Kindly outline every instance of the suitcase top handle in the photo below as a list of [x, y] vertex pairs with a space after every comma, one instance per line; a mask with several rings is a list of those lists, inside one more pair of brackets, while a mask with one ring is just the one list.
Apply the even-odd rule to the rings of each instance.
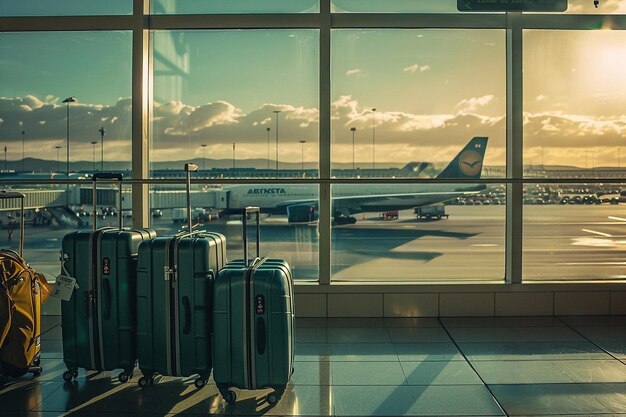
[[249, 256], [248, 246], [247, 231], [247, 218], [249, 214], [255, 214], [256, 226], [256, 255], [255, 260], [260, 257], [260, 250], [259, 246], [260, 240], [260, 207], [247, 207], [243, 209], [242, 217], [243, 231], [243, 239], [244, 257], [245, 265], [247, 266], [250, 264], [248, 256]]
[[20, 230], [19, 247], [18, 252], [20, 256], [23, 256], [24, 232], [24, 204], [25, 196], [23, 193], [11, 191], [2, 190], [0, 193], [0, 199], [19, 199], [21, 204], [20, 209]]
[[123, 173], [96, 173], [92, 175], [93, 187], [92, 201], [93, 207], [93, 230], [96, 231], [97, 227], [97, 182], [99, 180], [115, 180], [119, 183], [118, 192], [119, 196], [118, 219], [118, 226], [121, 231], [123, 228], [123, 221], [122, 198], [122, 189]]

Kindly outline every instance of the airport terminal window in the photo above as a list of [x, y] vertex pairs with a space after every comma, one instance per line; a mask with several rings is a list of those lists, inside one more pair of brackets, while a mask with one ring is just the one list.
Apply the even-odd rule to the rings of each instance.
[[179, 169], [184, 161], [194, 161], [201, 169], [199, 175], [203, 177], [259, 178], [293, 176], [299, 178], [317, 177], [319, 161], [318, 58], [318, 32], [314, 30], [217, 30], [213, 31], [156, 31], [152, 33], [154, 48], [154, 91], [151, 151], [152, 177], [167, 175], [166, 170]]
[[620, 191], [626, 189], [626, 184], [581, 183], [577, 184], [567, 183], [551, 184], [527, 184], [525, 190], [530, 199], [524, 207], [523, 276], [525, 281], [552, 280], [621, 280], [625, 279], [623, 253], [626, 238], [626, 209], [624, 205], [626, 198]]
[[[334, 281], [387, 282], [435, 282], [502, 281], [504, 276], [504, 229], [505, 223], [504, 184], [417, 184], [343, 184], [332, 187], [334, 202], [335, 224], [332, 230], [332, 243], [331, 264]], [[368, 199], [364, 196], [375, 194], [379, 190], [393, 190], [397, 195], [394, 200], [397, 209], [392, 210], [388, 207], [378, 207], [382, 200]], [[351, 198], [360, 203], [365, 212], [355, 213], [350, 209]], [[457, 195], [449, 204], [438, 203], [440, 194]], [[423, 206], [414, 208], [414, 198], [420, 198]], [[423, 195], [419, 197], [414, 196], [417, 188]]]
[[490, 167], [491, 176], [504, 177], [504, 170], [493, 170], [505, 164], [505, 35], [503, 30], [377, 30], [333, 30], [332, 35], [332, 167], [336, 176], [367, 177], [375, 176], [394, 177], [435, 177], [450, 161], [453, 156], [474, 136], [488, 136], [488, 148], [483, 166]]
[[[623, 127], [623, 109], [626, 104], [626, 80], [622, 70], [626, 62], [626, 31], [564, 31], [526, 30], [524, 34], [524, 155], [526, 176], [536, 176], [539, 172], [543, 177], [562, 178], [600, 178], [608, 175], [613, 176], [623, 167], [626, 160], [626, 147], [622, 150], [622, 144], [626, 143], [626, 131]], [[620, 159], [623, 150], [625, 159]]]
[[107, 170], [129, 171], [130, 167], [131, 130], [131, 32], [54, 32], [0, 33], [0, 48], [3, 52], [0, 68], [2, 80], [0, 87], [0, 142], [4, 147], [5, 169], [22, 172], [30, 179], [65, 179], [69, 168], [71, 179], [76, 179], [80, 172]]
[[[263, 211], [260, 222], [261, 256], [285, 259], [290, 264], [296, 281], [317, 281], [319, 275], [318, 252], [317, 207], [319, 203], [319, 188], [316, 184], [266, 185], [256, 183], [252, 184], [220, 185], [193, 185], [191, 191], [192, 219], [194, 230], [205, 230], [225, 234], [227, 243], [227, 259], [231, 260], [243, 258], [243, 246], [242, 209], [251, 205], [266, 208], [279, 205], [286, 197], [300, 200], [300, 204], [289, 207], [286, 211], [277, 207], [273, 212]], [[185, 200], [185, 188], [177, 185], [167, 185], [163, 184], [150, 186], [151, 226], [161, 236], [173, 235], [176, 231], [187, 229], [187, 209], [182, 207]], [[251, 257], [255, 255], [254, 230], [251, 226], [248, 235], [251, 243], [249, 247]]]
[[314, 13], [319, 12], [319, 0], [265, 0], [261, 1], [255, 0], [216, 0], [208, 1], [186, 0], [151, 0], [152, 13], [157, 14], [195, 14], [212, 13], [221, 14], [256, 13]]
[[99, 15], [130, 15], [133, 11], [133, 0], [109, 0], [105, 1], [97, 0], [21, 0], [17, 1], [13, 0], [0, 0], [0, 16], [76, 16]]

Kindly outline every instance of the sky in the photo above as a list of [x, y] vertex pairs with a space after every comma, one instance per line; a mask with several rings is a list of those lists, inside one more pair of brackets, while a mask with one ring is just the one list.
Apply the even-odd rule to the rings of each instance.
[[[505, 34], [503, 30], [423, 30], [341, 29], [332, 32], [331, 80], [332, 163], [351, 164], [353, 150], [351, 128], [355, 126], [355, 157], [358, 166], [369, 168], [373, 161], [398, 165], [418, 160], [446, 164], [473, 135], [490, 136], [485, 165], [505, 165]], [[319, 36], [316, 30], [279, 30], [181, 31], [152, 31], [155, 63], [151, 161], [162, 161], [201, 157], [204, 143], [207, 158], [231, 158], [235, 142], [237, 159], [275, 158], [276, 110], [278, 114], [279, 160], [312, 163], [318, 162], [319, 131]], [[67, 107], [60, 101], [74, 95], [78, 101], [70, 106], [71, 159], [91, 160], [92, 141], [101, 139], [98, 129], [105, 127], [105, 157], [109, 160], [129, 160], [131, 123], [131, 32], [0, 33], [0, 146], [6, 145], [8, 160], [21, 160], [21, 131], [25, 132], [25, 156], [54, 159], [57, 145], [65, 152]], [[626, 63], [626, 39], [623, 32], [601, 31], [525, 31], [524, 38], [525, 163], [589, 166], [589, 152], [593, 152], [594, 166], [618, 166], [616, 154], [626, 135], [626, 78], [621, 75]]]

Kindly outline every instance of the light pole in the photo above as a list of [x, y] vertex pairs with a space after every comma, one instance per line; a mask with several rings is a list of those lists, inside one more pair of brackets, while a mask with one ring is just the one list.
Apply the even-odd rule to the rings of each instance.
[[278, 148], [278, 114], [282, 111], [278, 110], [274, 110], [273, 112], [276, 116], [275, 123], [276, 124], [275, 131], [276, 151], [276, 171], [278, 171], [279, 166], [278, 157], [279, 153]]
[[103, 173], [104, 169], [104, 164], [103, 166], [104, 160], [104, 148], [103, 143], [105, 132], [105, 130], [103, 126], [97, 131], [99, 131], [101, 138], [101, 170]]
[[205, 168], [205, 149], [207, 145], [208, 144], [201, 144], [203, 154], [203, 158], [202, 169], [204, 172]]
[[300, 140], [299, 142], [301, 145], [301, 171], [304, 171], [304, 145], [306, 142], [306, 140]]
[[93, 172], [97, 171], [96, 170], [96, 147], [95, 145], [99, 142], [95, 141], [92, 141], [90, 142], [93, 146]]
[[26, 134], [25, 130], [22, 130], [21, 135], [22, 133], [22, 171], [25, 172], [25, 132]]
[[66, 119], [67, 123], [66, 128], [66, 174], [69, 179], [70, 166], [69, 168], [70, 160], [70, 103], [76, 102], [75, 97], [71, 96], [62, 101], [67, 104], [67, 115]]
[[270, 165], [270, 140], [269, 135], [270, 137], [270, 132], [271, 128], [269, 127], [266, 128], [267, 136], [267, 168], [269, 171]]
[[5, 144], [4, 149], [4, 167], [5, 173], [7, 170], [7, 147]]
[[61, 146], [59, 145], [55, 146], [55, 147], [57, 151], [57, 167], [56, 172], [58, 173], [60, 170], [60, 152]]
[[233, 155], [232, 160], [232, 165], [233, 171], [235, 168], [235, 161], [236, 149], [236, 145], [234, 141], [232, 144]]
[[373, 150], [373, 169], [375, 169], [375, 116], [376, 108], [372, 108], [371, 110], [373, 114], [372, 123], [372, 132]]
[[353, 174], [354, 176], [355, 166], [355, 137], [356, 127], [351, 127], [352, 137], [352, 164]]

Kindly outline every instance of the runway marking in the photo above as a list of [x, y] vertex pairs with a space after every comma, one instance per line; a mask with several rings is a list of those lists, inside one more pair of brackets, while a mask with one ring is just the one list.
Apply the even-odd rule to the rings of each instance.
[[584, 232], [586, 232], [603, 236], [608, 237], [612, 237], [612, 235], [605, 233], [597, 231], [595, 231], [587, 229], [580, 229]]
[[626, 222], [626, 218], [622, 218], [613, 216], [608, 216], [609, 219], [621, 221]]

